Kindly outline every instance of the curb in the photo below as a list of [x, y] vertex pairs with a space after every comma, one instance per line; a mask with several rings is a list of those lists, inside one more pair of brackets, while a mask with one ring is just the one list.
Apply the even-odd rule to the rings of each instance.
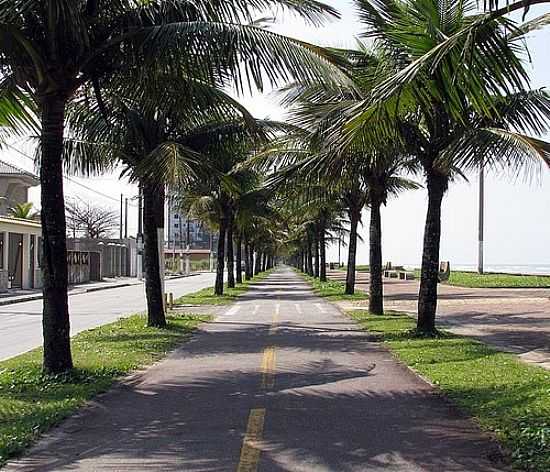
[[[72, 291], [68, 291], [68, 296], [78, 295], [82, 294], [95, 292], [113, 289], [122, 288], [132, 286], [142, 285], [143, 281], [138, 282], [129, 282], [110, 286], [106, 286], [87, 288], [77, 288]], [[35, 295], [31, 295], [16, 299], [6, 300], [0, 300], [0, 306], [4, 306], [39, 300], [43, 299], [43, 294], [37, 294]], [[185, 278], [200, 275], [199, 273], [191, 273], [193, 274], [171, 277], [166, 279], [167, 281]]]

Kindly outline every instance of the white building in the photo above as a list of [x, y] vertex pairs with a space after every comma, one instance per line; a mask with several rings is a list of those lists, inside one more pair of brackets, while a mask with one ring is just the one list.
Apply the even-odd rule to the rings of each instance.
[[33, 174], [18, 168], [10, 164], [0, 160], [0, 215], [7, 215], [10, 208], [18, 204], [28, 203], [28, 192], [29, 188], [39, 185], [39, 179]]
[[39, 180], [35, 175], [3, 161], [0, 161], [0, 291], [4, 291], [10, 288], [21, 288], [26, 289], [39, 288], [43, 285], [39, 261], [41, 260], [41, 226], [38, 221], [20, 219], [8, 217], [8, 210], [16, 205], [28, 202], [28, 192], [29, 188], [39, 185]]
[[21, 288], [25, 289], [40, 288], [42, 284], [42, 278], [40, 266], [42, 241], [41, 225], [37, 222], [0, 216], [0, 291], [5, 291], [10, 288]]

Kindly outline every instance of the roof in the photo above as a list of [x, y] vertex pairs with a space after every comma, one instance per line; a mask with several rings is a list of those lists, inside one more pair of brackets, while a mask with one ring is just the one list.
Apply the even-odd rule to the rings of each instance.
[[3, 224], [7, 224], [21, 226], [25, 226], [32, 227], [38, 229], [42, 228], [41, 227], [41, 223], [37, 221], [24, 219], [14, 218], [6, 216], [0, 216], [0, 225]]
[[38, 185], [39, 181], [38, 177], [32, 173], [19, 168], [11, 164], [4, 161], [0, 160], [0, 175], [4, 175], [19, 176], [25, 177], [35, 182], [35, 185]]

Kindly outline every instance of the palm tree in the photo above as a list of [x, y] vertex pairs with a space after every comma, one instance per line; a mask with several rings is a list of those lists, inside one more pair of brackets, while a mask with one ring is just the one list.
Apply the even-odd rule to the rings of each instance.
[[25, 203], [19, 203], [8, 209], [8, 213], [11, 217], [15, 218], [31, 220], [35, 220], [39, 217], [39, 213], [34, 210], [33, 203], [29, 202]]
[[238, 207], [240, 199], [245, 197], [247, 183], [252, 177], [247, 169], [240, 169], [239, 165], [247, 159], [255, 145], [260, 143], [272, 133], [271, 129], [277, 129], [279, 124], [254, 120], [247, 116], [247, 120], [237, 119], [213, 122], [197, 130], [195, 138], [190, 144], [191, 148], [202, 155], [203, 160], [188, 183], [180, 187], [180, 196], [182, 207], [202, 219], [207, 218], [217, 226], [219, 233], [215, 295], [222, 295], [224, 290], [224, 275], [226, 254], [228, 263], [228, 286], [234, 286], [233, 248], [233, 232], [238, 214]]
[[319, 77], [326, 73], [328, 64], [321, 49], [271, 33], [251, 21], [259, 9], [278, 7], [292, 11], [317, 24], [337, 12], [314, 0], [296, 2], [289, 0], [198, 0], [191, 3], [185, 0], [152, 0], [140, 3], [130, 0], [103, 2], [98, 0], [56, 1], [3, 0], [0, 4], [0, 96], [10, 98], [11, 111], [4, 105], [0, 115], [9, 116], [12, 124], [28, 124], [21, 117], [21, 97], [29, 98], [36, 110], [40, 123], [40, 168], [44, 257], [44, 371], [52, 373], [64, 372], [72, 367], [69, 333], [69, 318], [67, 298], [66, 229], [64, 206], [62, 159], [65, 133], [64, 122], [67, 104], [73, 100], [83, 85], [90, 84], [100, 104], [103, 82], [115, 73], [123, 69], [141, 69], [146, 62], [153, 67], [167, 66], [174, 70], [198, 71], [205, 80], [220, 79], [235, 84], [240, 91], [247, 85], [262, 88], [265, 77], [272, 82], [299, 76]]
[[[103, 96], [102, 105], [92, 98], [85, 96], [69, 108], [68, 121], [72, 138], [67, 143], [68, 158], [74, 168], [91, 170], [119, 162], [125, 167], [125, 172], [138, 182], [143, 194], [144, 260], [148, 326], [161, 327], [166, 325], [165, 309], [163, 299], [163, 265], [159, 255], [159, 244], [163, 244], [165, 189], [166, 184], [183, 184], [199, 170], [201, 156], [198, 150], [204, 140], [204, 126], [210, 126], [214, 122], [245, 116], [247, 120], [253, 120], [244, 108], [223, 92], [199, 81], [181, 79], [163, 75], [161, 79], [136, 92], [122, 89], [126, 85], [117, 80], [117, 86], [111, 86]], [[159, 90], [157, 83], [172, 84]], [[101, 107], [108, 111], [107, 117], [100, 112]]]
[[[360, 106], [354, 103], [347, 129], [352, 133], [363, 134], [366, 128], [373, 127], [390, 139], [403, 141], [422, 167], [428, 191], [428, 207], [425, 229], [418, 311], [418, 330], [429, 334], [435, 330], [442, 202], [453, 175], [479, 165], [481, 156], [495, 164], [516, 168], [523, 164], [549, 159], [550, 149], [545, 143], [531, 137], [527, 133], [539, 134], [545, 131], [550, 110], [547, 94], [527, 91], [527, 75], [518, 53], [519, 43], [507, 32], [515, 26], [506, 18], [492, 18], [472, 35], [455, 35], [478, 20], [480, 16], [467, 14], [475, 7], [473, 2], [433, 0], [427, 2], [395, 0], [383, 3], [360, 0], [356, 3], [367, 29], [366, 35], [373, 38], [375, 48], [394, 60], [392, 67], [399, 71], [380, 82]], [[452, 36], [461, 46], [445, 55], [440, 48]], [[417, 125], [408, 127], [405, 134], [396, 132], [403, 120]], [[396, 126], [380, 127], [380, 123], [392, 123]], [[459, 51], [469, 51], [464, 57]]]

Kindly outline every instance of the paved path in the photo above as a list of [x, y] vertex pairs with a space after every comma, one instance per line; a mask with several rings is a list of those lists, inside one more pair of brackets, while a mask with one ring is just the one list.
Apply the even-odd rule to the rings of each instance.
[[493, 472], [505, 470], [491, 464], [487, 457], [495, 452], [495, 447], [467, 420], [422, 381], [394, 359], [385, 349], [374, 343], [335, 307], [316, 297], [294, 273], [283, 269], [256, 286], [234, 306], [208, 324], [189, 342], [167, 359], [126, 384], [98, 398], [92, 406], [66, 422], [32, 450], [25, 458], [8, 466], [6, 471], [226, 471], [249, 472], [374, 471]]
[[[69, 302], [71, 317], [71, 335], [82, 331], [114, 321], [122, 316], [143, 311], [146, 305], [143, 284], [95, 292], [77, 294], [69, 297]], [[42, 299], [5, 306], [0, 306], [0, 330], [3, 340], [0, 344], [0, 360], [8, 358], [27, 351], [42, 344]], [[166, 291], [179, 296], [213, 285], [214, 281], [214, 274], [202, 274], [191, 277], [166, 281]]]
[[[456, 287], [440, 284], [439, 289], [438, 316], [440, 321], [448, 325], [451, 331], [459, 334], [471, 336], [504, 350], [515, 353], [522, 359], [550, 370], [550, 289], [480, 289]], [[419, 281], [403, 281], [392, 279], [384, 281], [385, 309], [417, 313], [417, 302], [419, 285]], [[368, 274], [358, 273], [357, 287], [368, 291]], [[334, 272], [330, 274], [332, 278], [345, 280], [345, 274]]]

